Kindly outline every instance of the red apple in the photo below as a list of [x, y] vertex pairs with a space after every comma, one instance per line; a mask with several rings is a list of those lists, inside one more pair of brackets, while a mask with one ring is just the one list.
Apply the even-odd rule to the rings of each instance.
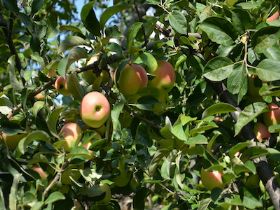
[[222, 173], [218, 171], [209, 171], [209, 172], [203, 169], [201, 171], [201, 179], [202, 183], [207, 189], [211, 190], [215, 188], [223, 188], [224, 186], [222, 178]]
[[257, 123], [254, 128], [255, 136], [256, 134], [256, 139], [261, 142], [262, 140], [269, 139], [271, 135], [269, 132], [267, 127], [262, 123]]
[[67, 151], [70, 151], [73, 146], [77, 145], [79, 141], [81, 138], [82, 133], [81, 129], [78, 124], [74, 123], [66, 123], [62, 128], [60, 132], [60, 134], [64, 139], [66, 141], [64, 149]]
[[124, 69], [120, 72], [119, 80], [117, 82], [119, 89], [124, 95], [133, 95], [137, 93], [140, 90], [146, 87], [148, 83], [148, 79], [147, 74], [144, 68], [141, 66], [137, 64], [127, 64]]
[[158, 66], [154, 73], [155, 77], [151, 82], [151, 86], [154, 87], [158, 89], [164, 89], [168, 91], [171, 90], [175, 83], [176, 78], [175, 71], [173, 67], [169, 62], [163, 61], [159, 61], [158, 64]]
[[277, 20], [279, 17], [279, 11], [277, 11], [269, 17], [267, 18], [267, 22], [271, 22]]
[[67, 87], [67, 81], [64, 77], [60, 76], [58, 77], [57, 78], [55, 82], [55, 86], [54, 84], [56, 90], [61, 94], [66, 96], [70, 95], [70, 94]]
[[96, 91], [94, 91], [85, 95], [82, 100], [81, 105], [81, 109], [80, 111], [81, 117], [84, 122], [84, 123], [93, 128], [98, 128], [102, 126], [107, 120], [109, 118], [110, 112], [110, 105], [107, 99], [103, 94]]
[[267, 127], [268, 126], [278, 124], [280, 123], [280, 109], [278, 105], [272, 103], [268, 105], [269, 111], [265, 113], [264, 114], [264, 121]]

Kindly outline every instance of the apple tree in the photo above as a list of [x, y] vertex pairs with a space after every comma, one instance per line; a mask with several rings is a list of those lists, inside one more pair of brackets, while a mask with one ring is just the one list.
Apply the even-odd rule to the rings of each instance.
[[279, 165], [280, 161], [279, 142], [280, 120], [279, 96], [280, 86], [280, 35], [279, 0], [144, 0], [84, 1], [81, 11], [77, 11], [75, 1], [43, 0], [0, 0], [0, 158], [0, 209], [6, 210], [99, 209], [280, 209]]

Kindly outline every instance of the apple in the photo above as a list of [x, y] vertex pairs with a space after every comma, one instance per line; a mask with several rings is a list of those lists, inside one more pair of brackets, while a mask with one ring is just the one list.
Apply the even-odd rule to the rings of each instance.
[[278, 19], [280, 14], [279, 15], [279, 11], [277, 11], [269, 17], [267, 18], [267, 22], [271, 22], [277, 20]]
[[170, 91], [174, 85], [175, 83], [176, 78], [175, 71], [173, 67], [169, 62], [164, 61], [160, 61], [159, 60], [157, 69], [153, 73], [155, 77], [153, 79], [150, 84], [151, 84], [151, 87], [154, 87], [158, 89], [165, 89], [166, 91]]
[[252, 189], [257, 188], [259, 187], [259, 185], [260, 180], [257, 174], [250, 174], [247, 178], [246, 176], [245, 185], [245, 186], [249, 188], [254, 188]]
[[[143, 67], [137, 64], [127, 64], [124, 69], [120, 72], [120, 74], [119, 78], [117, 82], [119, 90], [125, 95], [133, 95], [137, 93], [140, 90], [146, 87], [147, 87], [148, 81], [147, 73]], [[113, 76], [116, 77], [116, 76], [117, 75]]]
[[70, 94], [67, 87], [67, 81], [64, 77], [60, 76], [58, 77], [57, 78], [55, 82], [55, 86], [54, 84], [56, 90], [61, 94], [66, 96], [70, 95]]
[[14, 150], [17, 146], [20, 140], [24, 138], [26, 135], [27, 137], [27, 133], [19, 133], [13, 134], [5, 133], [3, 132], [0, 136], [1, 138], [5, 143], [9, 149]]
[[37, 172], [42, 179], [47, 179], [48, 175], [39, 165], [34, 165], [32, 168], [33, 171]]
[[100, 127], [106, 122], [110, 115], [110, 105], [107, 99], [102, 93], [95, 91], [89, 93], [84, 96], [81, 103], [81, 107], [80, 111], [81, 117], [84, 123], [93, 128], [98, 128]]
[[203, 169], [201, 171], [201, 179], [202, 183], [207, 189], [211, 190], [215, 188], [221, 188], [221, 190], [224, 186], [222, 178], [222, 173], [218, 171], [207, 171]]
[[109, 203], [110, 199], [111, 201], [111, 190], [108, 184], [100, 184], [99, 189], [103, 192], [101, 193], [105, 193], [104, 198], [98, 202], [101, 203], [105, 204]]
[[269, 111], [265, 113], [264, 114], [264, 121], [267, 127], [268, 126], [278, 124], [280, 123], [280, 110], [279, 106], [273, 103], [268, 105]]
[[256, 139], [261, 142], [262, 140], [269, 139], [271, 136], [270, 132], [269, 132], [267, 127], [262, 123], [259, 123], [259, 122], [255, 125], [254, 130], [256, 137]]
[[70, 151], [74, 146], [78, 144], [78, 143], [81, 138], [82, 132], [80, 126], [76, 123], [66, 123], [62, 128], [60, 132], [60, 134], [64, 139], [66, 141], [64, 149], [67, 151]]

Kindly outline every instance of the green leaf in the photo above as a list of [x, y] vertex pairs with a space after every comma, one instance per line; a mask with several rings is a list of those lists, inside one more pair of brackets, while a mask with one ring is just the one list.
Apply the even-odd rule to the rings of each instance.
[[240, 132], [243, 127], [253, 120], [258, 116], [263, 113], [267, 111], [267, 107], [266, 103], [261, 102], [258, 102], [251, 104], [245, 107], [243, 111], [240, 114], [235, 125], [235, 137]]
[[57, 191], [52, 193], [51, 193], [45, 201], [44, 203], [47, 204], [53, 203], [59, 200], [64, 200], [65, 198], [65, 197], [61, 192]]
[[185, 141], [189, 140], [188, 139], [183, 128], [183, 126], [182, 121], [180, 116], [171, 128], [171, 133], [176, 137], [181, 140]]
[[247, 190], [245, 189], [244, 188], [244, 192], [243, 203], [244, 207], [251, 209], [256, 209], [261, 208], [263, 207], [262, 200], [253, 196], [256, 194], [253, 194]]
[[138, 32], [142, 26], [142, 23], [140, 22], [136, 22], [131, 26], [130, 26], [128, 30], [127, 41], [127, 47], [128, 51], [130, 51], [133, 45], [133, 43]]
[[82, 87], [79, 82], [78, 77], [76, 74], [77, 73], [71, 73], [73, 74], [69, 74], [67, 78], [67, 82], [68, 86], [67, 87], [69, 91], [72, 95], [74, 98], [75, 99], [81, 101], [85, 93], [84, 89]]
[[115, 14], [127, 8], [127, 4], [118, 4], [107, 8], [102, 14], [100, 18], [100, 25], [101, 29], [103, 29], [107, 21]]
[[233, 106], [229, 104], [225, 103], [219, 103], [215, 104], [209, 107], [203, 112], [202, 117], [202, 118], [206, 118], [205, 117], [217, 114], [220, 114], [232, 112], [236, 111], [236, 108]]
[[236, 65], [233, 72], [229, 75], [227, 82], [227, 88], [230, 93], [234, 94], [238, 94], [238, 97], [237, 102], [239, 103], [245, 95], [247, 92], [248, 85], [247, 84], [248, 81], [247, 78], [246, 66], [244, 65]]
[[229, 58], [223, 57], [217, 57], [215, 58], [214, 58], [207, 63], [205, 67], [204, 72], [208, 72], [203, 75], [203, 76], [208, 79], [212, 81], [221, 81], [227, 78], [232, 72], [234, 68], [234, 64], [233, 63]]
[[70, 31], [74, 33], [76, 33], [80, 35], [83, 35], [83, 33], [78, 27], [71, 25], [61, 25], [59, 28], [60, 31]]
[[161, 167], [161, 174], [162, 178], [169, 180], [170, 178], [170, 172], [171, 162], [166, 158], [165, 158], [163, 163]]
[[61, 76], [65, 77], [68, 63], [68, 57], [64, 57], [66, 58], [62, 58], [59, 62], [57, 68], [57, 73]]
[[44, 0], [33, 0], [32, 4], [31, 9], [32, 14], [34, 14], [38, 12], [42, 7], [44, 3]]
[[2, 0], [3, 3], [5, 7], [9, 10], [14, 12], [18, 12], [19, 10], [17, 6], [17, 0]]
[[204, 135], [200, 135], [200, 134], [194, 137], [190, 137], [186, 142], [188, 145], [203, 144], [208, 144], [208, 140]]
[[212, 199], [211, 198], [207, 198], [202, 200], [199, 202], [199, 205], [198, 210], [205, 210], [210, 209], [208, 207], [212, 201]]
[[59, 53], [60, 53], [72, 48], [72, 47], [80, 45], [87, 45], [87, 41], [82, 38], [78, 36], [69, 36], [64, 39], [66, 40], [63, 40], [59, 48]]
[[93, 9], [93, 5], [95, 4], [95, 1], [92, 1], [85, 5], [84, 5], [81, 11], [81, 19], [86, 29], [94, 35], [96, 36], [100, 36], [100, 28], [101, 30], [100, 24]]
[[48, 116], [47, 123], [49, 129], [53, 136], [58, 137], [57, 130], [57, 123], [59, 119], [61, 114], [64, 110], [66, 108], [62, 107], [60, 107], [56, 108], [56, 109], [52, 111], [52, 113]]
[[279, 70], [280, 61], [276, 60], [268, 59], [263, 59], [258, 65], [256, 69], [256, 73], [261, 80], [264, 81], [268, 82], [269, 81], [273, 81], [280, 80], [280, 68]]
[[233, 44], [233, 42], [237, 37], [236, 33], [233, 26], [230, 22], [223, 18], [217, 17], [210, 17], [206, 19], [199, 25], [199, 28], [207, 34], [210, 40], [217, 43], [222, 45], [229, 46]]
[[119, 101], [121, 102], [116, 103], [113, 108], [111, 112], [112, 123], [113, 125], [113, 130], [116, 131], [121, 129], [121, 125], [119, 121], [119, 117], [123, 109], [124, 105], [124, 101]]
[[32, 112], [34, 117], [37, 117], [38, 112], [43, 108], [44, 108], [45, 104], [45, 102], [41, 101], [36, 101], [33, 106], [32, 108]]
[[158, 66], [157, 61], [153, 55], [147, 52], [144, 52], [144, 53], [140, 55], [140, 57], [142, 61], [148, 68], [148, 72], [152, 74], [156, 70]]
[[234, 157], [235, 154], [240, 151], [248, 147], [252, 144], [250, 141], [246, 141], [248, 142], [242, 142], [237, 144], [230, 148], [229, 153], [229, 155], [230, 157]]
[[280, 31], [279, 27], [275, 27], [269, 26], [270, 27], [266, 27], [262, 28], [255, 33], [252, 38], [252, 40], [251, 42], [255, 52], [258, 53], [264, 53], [267, 49], [268, 48], [275, 46], [277, 44], [280, 37]]
[[278, 60], [279, 62], [280, 58], [280, 48], [277, 46], [278, 47], [274, 46], [273, 47], [267, 48], [265, 52], [264, 51], [265, 56], [269, 59]]
[[170, 13], [169, 12], [168, 19], [170, 24], [173, 29], [177, 32], [181, 34], [187, 34], [188, 32], [188, 27], [187, 29], [188, 23], [187, 25], [187, 20], [183, 14], [179, 11], [175, 10]]
[[41, 210], [44, 204], [45, 203], [41, 201], [37, 201], [32, 207], [30, 210]]
[[29, 144], [35, 141], [43, 141], [48, 142], [50, 141], [50, 137], [49, 136], [46, 132], [38, 130], [39, 131], [34, 131], [27, 136], [19, 142], [18, 147], [17, 146], [18, 151], [22, 154], [24, 154]]

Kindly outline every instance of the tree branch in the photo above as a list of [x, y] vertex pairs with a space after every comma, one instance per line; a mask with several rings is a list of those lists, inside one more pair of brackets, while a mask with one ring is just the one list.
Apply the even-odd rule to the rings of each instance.
[[23, 85], [25, 84], [25, 80], [21, 75], [22, 66], [17, 52], [15, 46], [13, 42], [12, 33], [13, 35], [13, 33], [14, 15], [11, 12], [9, 19], [8, 24], [6, 24], [4, 19], [1, 13], [0, 16], [0, 22], [2, 27], [3, 25], [2, 29], [4, 33], [9, 49], [11, 53], [11, 54], [15, 56], [16, 67], [18, 71], [20, 77], [23, 84]]

